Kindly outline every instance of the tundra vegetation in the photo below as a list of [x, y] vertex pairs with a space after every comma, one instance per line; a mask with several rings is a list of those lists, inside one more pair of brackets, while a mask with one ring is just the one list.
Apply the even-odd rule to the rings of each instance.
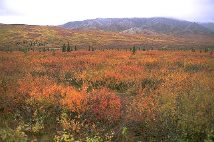
[[64, 43], [61, 50], [52, 51], [48, 50], [44, 52], [30, 50], [22, 52], [20, 51], [0, 52], [0, 141], [11, 142], [42, 141], [70, 142], [75, 141], [98, 142], [114, 142], [161, 141], [210, 142], [214, 140], [214, 59], [212, 52], [195, 50], [189, 51], [145, 50], [137, 50], [137, 47], [133, 47], [131, 51], [127, 50], [95, 50], [93, 46], [87, 46], [85, 50], [77, 50], [79, 46], [74, 46], [69, 43]]

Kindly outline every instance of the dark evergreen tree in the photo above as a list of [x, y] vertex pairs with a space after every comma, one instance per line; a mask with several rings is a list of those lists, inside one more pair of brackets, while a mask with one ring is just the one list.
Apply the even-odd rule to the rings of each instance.
[[134, 45], [132, 49], [132, 54], [135, 54], [136, 52], [136, 47]]
[[69, 43], [68, 41], [67, 48], [67, 52], [70, 52], [71, 50], [71, 48]]
[[65, 44], [63, 44], [62, 48], [62, 52], [66, 52], [67, 49]]

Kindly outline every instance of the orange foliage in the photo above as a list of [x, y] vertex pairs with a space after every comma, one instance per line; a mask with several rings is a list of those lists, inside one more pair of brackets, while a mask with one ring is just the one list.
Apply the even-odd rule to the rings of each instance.
[[[83, 92], [79, 92], [72, 88], [73, 87], [67, 86], [66, 86], [54, 84], [55, 85], [50, 86], [46, 89], [44, 91], [44, 96], [51, 98], [53, 97], [57, 97], [57, 99], [59, 99], [60, 104], [67, 107], [68, 108], [72, 111], [75, 112], [80, 112], [85, 110], [86, 100], [86, 96]], [[58, 97], [56, 96], [57, 94], [58, 96]]]
[[[192, 52], [184, 51], [138, 51], [133, 57], [129, 51], [120, 51], [116, 52], [113, 50], [89, 52], [80, 50], [75, 52], [63, 53], [61, 51], [51, 52], [29, 52], [25, 54], [20, 52], [14, 52], [10, 53], [0, 52], [1, 60], [0, 68], [1, 74], [0, 73], [1, 80], [13, 80], [14, 84], [6, 82], [7, 94], [15, 94], [16, 91], [9, 91], [18, 89], [18, 93], [28, 97], [32, 97], [38, 100], [44, 99], [57, 104], [67, 107], [72, 111], [85, 112], [89, 111], [100, 120], [116, 120], [120, 118], [121, 104], [121, 99], [116, 93], [126, 96], [127, 102], [123, 103], [127, 112], [126, 117], [132, 119], [142, 119], [146, 117], [152, 118], [153, 110], [158, 109], [157, 102], [157, 98], [154, 97], [154, 93], [158, 96], [164, 96], [172, 102], [180, 94], [186, 93], [192, 83], [194, 78], [200, 78], [200, 81], [205, 80], [200, 84], [204, 86], [207, 84], [206, 88], [212, 88], [213, 56], [207, 53]], [[76, 86], [84, 92], [74, 89]], [[15, 87], [17, 80], [19, 85]], [[1, 87], [0, 92], [5, 91]], [[109, 91], [108, 89], [114, 90], [114, 92]], [[84, 89], [84, 85], [89, 86]], [[99, 89], [101, 88], [109, 88], [107, 89]], [[93, 90], [88, 93], [85, 92]]]
[[20, 84], [19, 91], [20, 93], [28, 95], [38, 100], [45, 99], [55, 103], [59, 103], [59, 104], [68, 108], [72, 111], [74, 112], [78, 112], [83, 111], [86, 109], [85, 106], [85, 102], [86, 96], [83, 92], [79, 92], [77, 91], [73, 88], [69, 86], [59, 85], [55, 83], [51, 80], [46, 77], [34, 78], [31, 77], [33, 76], [28, 76], [28, 77], [19, 81], [19, 86]]

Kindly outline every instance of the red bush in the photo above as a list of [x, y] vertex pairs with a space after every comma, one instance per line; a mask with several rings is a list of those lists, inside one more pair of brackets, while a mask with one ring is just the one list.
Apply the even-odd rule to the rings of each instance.
[[112, 92], [107, 89], [102, 89], [94, 91], [90, 94], [89, 93], [88, 104], [91, 112], [96, 118], [97, 119], [103, 121], [109, 121], [113, 122], [119, 119], [121, 114], [121, 103], [120, 99], [116, 94]]

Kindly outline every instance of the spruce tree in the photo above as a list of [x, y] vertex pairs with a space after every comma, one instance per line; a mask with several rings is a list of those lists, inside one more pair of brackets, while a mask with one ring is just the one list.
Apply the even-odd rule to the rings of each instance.
[[67, 52], [70, 52], [71, 50], [71, 48], [68, 41], [67, 48]]
[[66, 52], [66, 45], [64, 43], [62, 47], [62, 52]]
[[136, 47], [134, 45], [132, 49], [132, 54], [135, 54], [136, 52]]

